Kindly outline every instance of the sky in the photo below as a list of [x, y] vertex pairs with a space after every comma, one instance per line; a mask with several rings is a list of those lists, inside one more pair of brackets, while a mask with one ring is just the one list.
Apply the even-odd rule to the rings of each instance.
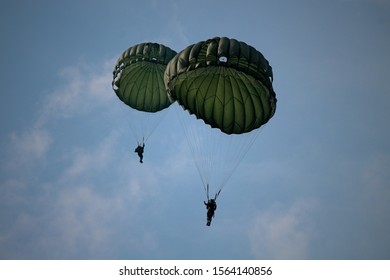
[[[390, 2], [385, 0], [211, 1], [152, 1], [72, 1], [1, 1], [0, 8], [1, 51], [0, 56], [0, 259], [250, 259], [390, 259], [390, 134], [388, 122], [390, 115], [390, 35]], [[127, 48], [142, 42], [159, 42], [179, 52], [189, 45], [216, 36], [224, 36], [246, 42], [261, 52], [273, 67], [274, 87], [278, 100], [275, 116], [263, 128], [218, 198], [218, 209], [210, 227], [206, 227], [205, 193], [184, 133], [173, 104], [148, 140], [142, 165], [134, 151], [135, 143], [130, 124], [129, 109], [116, 96], [111, 87], [112, 75], [116, 60]]]

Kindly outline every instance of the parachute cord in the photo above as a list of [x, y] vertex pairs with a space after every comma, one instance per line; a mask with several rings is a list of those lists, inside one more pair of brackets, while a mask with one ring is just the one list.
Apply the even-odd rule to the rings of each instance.
[[[149, 133], [146, 133], [143, 138], [144, 139], [146, 139], [142, 142], [146, 143], [151, 135], [152, 135], [157, 128], [165, 117], [166, 116], [169, 109], [169, 107], [160, 112], [155, 112], [157, 113], [161, 113], [162, 116], [154, 123], [153, 122], [153, 126], [150, 127]], [[147, 113], [150, 114], [156, 114], [154, 113]], [[150, 116], [148, 117], [152, 117], [154, 116]]]
[[169, 107], [161, 111], [153, 113], [145, 112], [138, 111], [134, 110], [130, 112], [129, 123], [131, 133], [138, 144], [138, 145], [146, 143], [161, 123], [165, 117], [168, 112]]
[[[215, 180], [217, 191], [214, 195], [218, 196], [238, 167], [258, 136], [261, 130], [260, 128], [254, 131], [239, 135], [231, 135], [227, 136], [224, 134], [220, 134], [216, 133], [216, 129], [209, 129], [209, 131], [201, 131], [205, 134], [201, 136], [207, 140], [205, 147], [203, 147], [205, 158], [198, 169], [204, 168], [200, 171], [208, 178], [207, 184]], [[221, 77], [218, 76], [218, 85]], [[228, 137], [228, 139], [224, 138]]]
[[131, 128], [130, 129], [132, 133], [131, 133], [134, 139], [137, 143], [138, 147], [140, 145], [139, 138], [139, 137], [132, 125], [130, 125]]
[[252, 137], [247, 145], [243, 145], [240, 149], [241, 150], [238, 154], [237, 159], [234, 160], [235, 163], [231, 171], [225, 179], [221, 184], [218, 190], [217, 195], [217, 197], [226, 185], [229, 180], [235, 172], [239, 165], [242, 161], [252, 146], [260, 134], [263, 128], [263, 126], [254, 131], [253, 137]]
[[189, 114], [178, 105], [176, 112], [179, 120], [183, 128], [187, 142], [199, 175], [201, 179], [206, 197], [210, 197], [210, 190], [217, 196], [219, 195], [244, 158], [262, 130], [262, 127], [248, 133], [237, 135], [228, 135], [220, 133], [220, 131], [205, 124], [200, 120], [196, 119], [194, 115]]
[[[207, 192], [206, 187], [208, 185], [201, 171], [200, 164], [196, 159], [196, 152], [200, 153], [199, 152], [199, 149], [201, 144], [197, 141], [197, 137], [194, 137], [197, 135], [193, 135], [196, 133], [191, 133], [191, 132], [190, 128], [185, 125], [184, 121], [184, 117], [179, 114], [183, 114], [186, 112], [180, 112], [181, 110], [180, 106], [178, 104], [176, 111], [179, 120], [184, 132], [185, 136], [187, 140], [188, 146], [192, 155], [196, 167], [202, 182], [204, 191], [207, 197]], [[194, 145], [190, 145], [191, 140], [192, 142], [193, 140]], [[184, 116], [186, 117], [193, 117], [191, 116]], [[197, 149], [198, 151], [194, 150]]]

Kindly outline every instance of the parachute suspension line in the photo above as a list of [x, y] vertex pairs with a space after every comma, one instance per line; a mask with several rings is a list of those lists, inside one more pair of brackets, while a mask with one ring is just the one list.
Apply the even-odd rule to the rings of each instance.
[[138, 144], [139, 144], [140, 140], [143, 137], [140, 137], [139, 129], [137, 129], [137, 125], [135, 122], [136, 118], [135, 114], [137, 114], [132, 109], [128, 109], [128, 107], [123, 107], [123, 115], [125, 116], [125, 120], [126, 126], [130, 132], [131, 135], [134, 141]]
[[133, 116], [137, 114], [141, 115], [141, 112], [135, 111], [137, 112], [131, 112], [130, 121], [129, 119], [130, 126], [130, 130], [133, 137], [137, 143], [138, 146], [143, 144], [146, 142], [145, 137], [145, 131], [141, 128], [145, 127], [146, 123], [147, 123], [146, 116], [139, 117], [135, 117]]
[[[151, 123], [149, 127], [149, 131], [145, 133], [145, 143], [154, 132], [168, 113], [169, 107], [159, 112], [151, 113], [149, 113], [147, 114], [151, 116], [148, 117], [155, 119], [151, 121], [149, 120], [147, 121]], [[152, 114], [154, 115], [152, 116], [151, 114]]]
[[138, 147], [139, 146], [141, 146], [145, 144], [145, 141], [143, 136], [142, 141], [143, 142], [141, 142], [137, 140]]
[[[208, 131], [204, 131], [205, 133], [204, 137], [209, 145], [209, 149], [204, 149], [203, 153], [206, 159], [203, 167], [201, 159], [200, 168], [207, 169], [202, 171], [207, 174], [207, 183], [214, 183], [211, 185], [215, 190], [216, 197], [218, 196], [224, 188], [256, 140], [262, 129], [262, 127], [247, 133], [237, 135], [233, 134], [229, 135], [223, 133], [218, 129], [208, 127]], [[198, 135], [203, 135], [203, 132]]]
[[[209, 184], [207, 184], [207, 186], [205, 190], [207, 199], [207, 201], [210, 200], [209, 188]], [[221, 192], [221, 190], [219, 190], [214, 196], [214, 200], [217, 200], [218, 197]]]
[[251, 132], [250, 131], [250, 136], [248, 135], [249, 139], [246, 140], [248, 141], [241, 141], [243, 142], [239, 144], [238, 152], [236, 153], [236, 157], [231, 161], [234, 162], [234, 163], [231, 170], [227, 176], [225, 177], [220, 186], [219, 190], [217, 194], [219, 195], [219, 194], [225, 186], [226, 184], [235, 172], [235, 171], [246, 155], [256, 140], [263, 128], [263, 126], [259, 128]]
[[220, 189], [215, 195], [214, 200], [218, 200], [217, 199], [222, 190]]
[[215, 158], [214, 156], [215, 152], [213, 152], [218, 145], [218, 141], [214, 137], [210, 137], [210, 133], [206, 130], [211, 130], [211, 127], [207, 125], [201, 120], [185, 111], [178, 105], [177, 111], [178, 118], [182, 126], [185, 133], [186, 139], [199, 175], [203, 185], [203, 189], [208, 200], [210, 197], [210, 184], [212, 180], [211, 176], [214, 172], [215, 166]]
[[197, 169], [202, 182], [205, 193], [208, 195], [208, 185], [202, 173], [200, 166], [200, 162], [196, 160], [196, 155], [200, 153], [200, 148], [201, 144], [199, 142], [198, 136], [193, 132], [195, 131], [189, 127], [188, 122], [188, 120], [186, 124], [185, 120], [186, 118], [190, 118], [194, 117], [190, 115], [186, 115], [188, 112], [183, 111], [179, 104], [177, 104], [177, 107], [176, 112], [179, 120], [181, 124], [191, 153], [194, 160], [195, 165]]
[[155, 131], [165, 117], [169, 109], [169, 107], [161, 111], [153, 113], [134, 110], [130, 110], [130, 115], [128, 116], [129, 120], [128, 120], [131, 132], [134, 138], [138, 144], [143, 144], [147, 142], [150, 137]]
[[236, 135], [235, 134], [229, 135], [222, 133], [218, 128], [212, 128], [201, 120], [190, 114], [179, 106], [176, 111], [180, 122], [183, 128], [190, 151], [202, 182], [204, 191], [207, 197], [213, 197], [209, 194], [214, 190], [215, 198], [218, 197], [237, 168], [257, 138], [263, 128], [261, 127], [248, 133]]
[[137, 135], [135, 128], [134, 130], [133, 125], [130, 125], [130, 130], [132, 135], [134, 139], [137, 143], [138, 146], [140, 142], [139, 139], [140, 139], [138, 133]]

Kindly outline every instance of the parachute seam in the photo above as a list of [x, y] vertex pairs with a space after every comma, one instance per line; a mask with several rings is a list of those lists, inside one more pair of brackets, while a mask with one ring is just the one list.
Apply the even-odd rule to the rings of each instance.
[[[231, 101], [232, 103], [233, 110], [232, 115], [232, 123], [230, 124], [231, 126], [231, 133], [235, 131], [236, 123], [236, 116], [235, 111], [236, 113], [236, 107], [235, 92], [233, 87], [232, 86], [232, 78], [231, 80], [230, 77], [226, 80], [228, 80], [229, 85], [231, 89], [230, 103]], [[229, 71], [229, 75], [231, 71], [227, 68], [226, 71]], [[224, 78], [225, 80], [225, 77]]]
[[[129, 106], [135, 109], [139, 110], [136, 100], [137, 100], [139, 92], [136, 88], [137, 83], [133, 81], [138, 81], [136, 80], [141, 79], [144, 74], [142, 71], [137, 71], [140, 66], [138, 63], [133, 65], [137, 68], [130, 68], [125, 76], [124, 74], [122, 79], [126, 79], [127, 81], [126, 82], [124, 86], [124, 92], [126, 92], [126, 99], [127, 103], [125, 102], [126, 104], [128, 103], [132, 104], [132, 102], [135, 98], [135, 106]], [[127, 79], [128, 76], [132, 76], [132, 75], [136, 76], [136, 79], [130, 78], [131, 79]], [[134, 97], [131, 96], [133, 96], [132, 92], [136, 92]]]
[[[236, 70], [237, 72], [236, 71], [237, 79], [236, 77], [237, 84], [240, 90], [239, 91], [239, 92], [242, 102], [245, 113], [247, 110], [246, 111], [247, 106], [247, 101], [249, 94], [246, 96], [243, 95], [243, 89], [244, 89], [249, 93], [248, 89], [243, 80], [243, 77], [241, 76], [243, 72]], [[247, 116], [246, 112], [245, 114], [244, 112], [243, 117], [243, 126], [241, 129], [240, 133], [242, 133], [246, 132]]]
[[[157, 104], [159, 104], [158, 108], [156, 108], [156, 112], [157, 111], [164, 108], [169, 104], [167, 101], [167, 94], [163, 81], [164, 76], [164, 72], [161, 72], [157, 71], [157, 75], [159, 76], [158, 85], [159, 92], [158, 97], [159, 95]], [[164, 95], [165, 93], [165, 97]]]
[[[147, 104], [147, 97], [149, 96], [149, 92], [150, 88], [149, 85], [149, 81], [154, 79], [151, 79], [151, 67], [148, 66], [151, 66], [145, 63], [149, 63], [148, 62], [144, 62], [146, 65], [144, 66], [147, 66], [147, 71], [143, 77], [140, 83], [137, 98], [137, 104], [138, 106], [139, 99], [143, 99], [142, 104]], [[144, 93], [142, 97], [141, 93], [140, 95], [142, 88], [143, 90], [142, 85], [144, 84], [144, 80], [148, 81], [147, 82], [144, 88], [145, 92], [145, 95]], [[146, 109], [146, 111], [150, 111], [150, 106], [149, 104], [149, 108]]]
[[[238, 132], [242, 133], [244, 132], [244, 131], [246, 120], [246, 115], [244, 112], [242, 115], [244, 127], [241, 125], [237, 123], [236, 118], [235, 119], [235, 125], [241, 130]], [[237, 107], [237, 102], [239, 102], [241, 103], [241, 107], [244, 107], [245, 109], [245, 104], [241, 102], [244, 100], [243, 93], [239, 90], [237, 94], [238, 95], [241, 97], [240, 101], [236, 98], [234, 98], [235, 106], [235, 111]], [[236, 69], [234, 69], [236, 73], [234, 74], [239, 78], [240, 78], [238, 74]], [[238, 88], [239, 87], [239, 83], [238, 85], [237, 80], [236, 78], [234, 79], [237, 84]], [[235, 95], [235, 92], [234, 93]]]
[[[196, 79], [192, 79], [192, 81], [187, 85], [187, 89], [188, 93], [183, 97], [182, 91], [182, 87], [187, 83], [187, 81], [183, 82], [181, 82], [178, 90], [176, 93], [176, 99], [178, 100], [179, 104], [184, 105], [184, 99], [185, 101], [185, 105], [190, 108], [189, 109], [185, 109], [191, 114], [195, 114], [194, 115], [198, 114], [198, 108], [197, 101], [196, 97], [198, 89], [195, 88], [197, 87], [193, 87], [197, 90], [193, 92], [195, 93], [191, 93], [191, 89], [192, 85], [197, 81]], [[193, 95], [193, 102], [194, 102], [193, 106], [190, 106], [191, 102], [190, 99], [190, 94], [187, 94], [190, 93]], [[184, 79], [185, 81], [187, 77], [187, 73], [183, 73], [180, 75], [185, 75]], [[190, 107], [194, 107], [193, 108], [192, 111]]]
[[[135, 95], [135, 106], [137, 110], [139, 110], [141, 109], [139, 103], [140, 105], [139, 99], [142, 98], [141, 92], [142, 90], [142, 85], [144, 82], [144, 81], [148, 75], [148, 73], [141, 70], [139, 78], [140, 78], [140, 82], [139, 83], [135, 82], [134, 84], [135, 90], [134, 90], [136, 94]], [[139, 65], [141, 68], [143, 67], [142, 62], [140, 62]]]
[[[150, 106], [149, 110], [150, 112], [154, 112], [156, 109], [155, 110], [156, 105], [155, 104], [156, 98], [159, 99], [160, 92], [155, 92], [155, 88], [156, 86], [158, 91], [159, 90], [159, 86], [155, 84], [155, 79], [153, 79], [153, 76], [156, 74], [159, 79], [159, 77], [156, 71], [155, 73], [156, 68], [154, 67], [157, 66], [153, 63], [151, 64], [149, 64], [151, 70], [150, 73], [151, 80], [150, 78], [151, 83], [150, 102]], [[146, 100], [146, 95], [145, 98]]]
[[[210, 81], [207, 85], [206, 89], [204, 91], [204, 95], [201, 95], [201, 96], [203, 100], [202, 112], [203, 118], [206, 114], [206, 100], [209, 99], [207, 95], [207, 91], [208, 92], [210, 88], [212, 83]], [[210, 72], [208, 67], [206, 67], [205, 70], [201, 76], [204, 79], [198, 84], [203, 84], [210, 74], [209, 72]], [[213, 120], [214, 118], [214, 112], [215, 102], [215, 98], [213, 98], [213, 104], [211, 107], [212, 109], [211, 114]], [[199, 92], [203, 94], [203, 89], [202, 91], [200, 87], [198, 87], [196, 92], [197, 92], [196, 96], [198, 93]], [[213, 124], [208, 123], [213, 127], [215, 126], [215, 121], [214, 119]], [[196, 104], [196, 107], [199, 108], [198, 104]], [[196, 99], [196, 103], [198, 103], [198, 99]], [[198, 114], [200, 113], [198, 112], [197, 112]], [[213, 77], [214, 79], [214, 74]]]
[[[225, 129], [225, 109], [224, 111], [225, 104], [225, 94], [223, 94], [223, 98], [224, 98], [222, 101], [220, 98], [217, 94], [219, 91], [219, 87], [221, 79], [221, 71], [217, 71], [218, 72], [214, 75], [218, 77], [218, 78], [216, 86], [216, 90], [214, 100], [213, 109], [215, 109], [216, 105], [215, 106], [217, 99], [220, 105], [222, 105], [222, 111], [221, 109], [222, 114], [221, 119], [221, 124], [223, 128], [224, 131]], [[213, 117], [216, 121], [216, 117], [214, 115], [214, 111], [213, 113]], [[219, 121], [219, 119], [217, 123], [217, 120], [215, 123], [217, 124]], [[224, 91], [225, 87], [223, 90]], [[221, 68], [219, 69], [221, 70]]]
[[[248, 75], [254, 79], [254, 83], [253, 82], [252, 80], [248, 78], [249, 83], [252, 87], [254, 90], [253, 94], [251, 91], [250, 93], [250, 97], [253, 110], [254, 120], [252, 124], [248, 124], [250, 125], [247, 130], [251, 130], [255, 129], [257, 121], [259, 120], [260, 116], [260, 114], [259, 113], [263, 114], [264, 112], [263, 101], [262, 103], [261, 96], [262, 92], [258, 93], [260, 92], [256, 90], [256, 84], [253, 84], [257, 82], [259, 82], [252, 77], [254, 76]], [[258, 112], [256, 107], [255, 104], [254, 97], [254, 93], [256, 97], [256, 94], [260, 102], [260, 106], [261, 108], [260, 112]]]
[[[261, 81], [255, 79], [253, 83], [251, 80], [251, 84], [252, 84], [256, 87], [261, 87], [261, 89], [260, 91], [256, 91], [260, 106], [260, 111], [258, 112], [255, 111], [255, 121], [252, 125], [252, 129], [256, 127], [257, 126], [257, 122], [259, 122], [259, 126], [263, 125], [264, 124], [264, 120], [266, 117], [264, 107], [265, 109], [265, 105], [262, 97], [264, 93], [264, 88], [266, 88]], [[261, 85], [256, 85], [256, 83], [258, 83]]]

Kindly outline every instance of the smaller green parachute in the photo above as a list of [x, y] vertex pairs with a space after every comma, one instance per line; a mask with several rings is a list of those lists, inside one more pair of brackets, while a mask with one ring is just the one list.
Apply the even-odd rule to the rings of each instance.
[[119, 99], [132, 108], [140, 111], [149, 112], [158, 112], [168, 107], [171, 103], [167, 95], [163, 78], [164, 72], [169, 61], [176, 55], [175, 51], [161, 44], [148, 42], [135, 45], [126, 50], [119, 58], [114, 69], [112, 87]]
[[264, 124], [274, 115], [276, 108], [276, 96], [272, 86], [273, 76], [271, 66], [261, 53], [254, 48], [241, 41], [224, 37], [217, 37], [188, 46], [177, 54], [168, 64], [164, 76], [164, 82], [171, 100], [176, 101], [186, 110], [214, 128], [218, 128], [225, 134], [240, 134], [252, 131]]

